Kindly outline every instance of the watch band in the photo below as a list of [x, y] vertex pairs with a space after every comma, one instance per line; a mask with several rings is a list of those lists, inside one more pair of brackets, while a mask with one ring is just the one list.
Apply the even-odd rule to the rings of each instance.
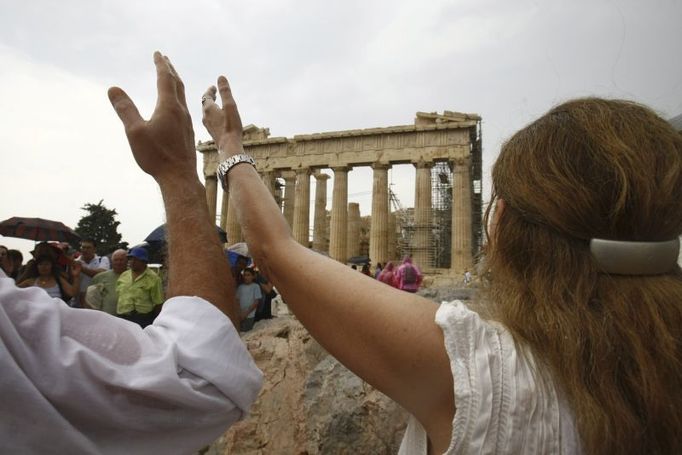
[[245, 154], [238, 154], [230, 157], [225, 160], [218, 165], [217, 170], [217, 176], [221, 183], [223, 190], [228, 191], [227, 174], [230, 169], [237, 165], [242, 163], [246, 163], [250, 164], [256, 168], [255, 160], [249, 155]]

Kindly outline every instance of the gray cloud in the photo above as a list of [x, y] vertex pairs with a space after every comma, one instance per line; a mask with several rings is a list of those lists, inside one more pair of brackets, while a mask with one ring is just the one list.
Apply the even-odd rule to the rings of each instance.
[[[107, 103], [105, 92], [109, 85], [119, 85], [128, 91], [143, 112], [150, 113], [155, 103], [152, 51], [158, 48], [169, 55], [185, 80], [198, 140], [207, 137], [201, 128], [199, 97], [220, 72], [230, 77], [245, 122], [269, 127], [273, 135], [288, 136], [295, 134], [411, 123], [416, 110], [477, 112], [483, 116], [484, 166], [491, 165], [504, 139], [561, 100], [588, 95], [629, 98], [651, 105], [667, 118], [682, 113], [682, 62], [677, 56], [681, 33], [682, 3], [673, 0], [544, 2], [525, 0], [506, 2], [501, 0], [332, 2], [298, 1], [125, 1], [15, 2], [0, 0], [3, 14], [0, 20], [0, 139], [3, 145], [2, 195], [16, 194], [22, 184], [22, 214], [36, 216], [48, 213], [74, 225], [80, 215], [78, 208], [85, 202], [97, 202], [102, 196], [121, 212], [122, 230], [128, 241], [137, 242], [162, 217], [154, 183], [133, 166], [120, 126]], [[74, 183], [90, 173], [94, 161], [101, 191], [83, 191]], [[62, 189], [58, 197], [46, 203], [34, 181], [37, 174], [42, 186]], [[360, 171], [350, 180], [360, 193], [372, 186]], [[4, 196], [0, 219], [15, 215], [19, 209]], [[152, 221], [138, 207], [142, 199], [159, 207]], [[395, 186], [402, 200], [411, 203], [411, 185]], [[62, 159], [45, 162], [45, 150]], [[361, 201], [363, 214], [369, 212], [369, 198]], [[405, 179], [410, 169], [395, 170]], [[58, 177], [50, 170], [58, 165]], [[38, 108], [41, 122], [34, 120]]]

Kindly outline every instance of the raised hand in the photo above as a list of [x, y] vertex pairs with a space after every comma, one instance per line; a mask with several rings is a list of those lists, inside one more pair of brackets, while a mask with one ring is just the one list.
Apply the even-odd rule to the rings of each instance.
[[[203, 116], [202, 121], [217, 146], [222, 157], [243, 153], [242, 136], [242, 125], [238, 110], [228, 82], [224, 76], [218, 77], [218, 89], [214, 86], [209, 87], [202, 98], [202, 108]], [[218, 107], [216, 103], [216, 94], [219, 90], [222, 104], [222, 108]]]
[[71, 276], [74, 280], [79, 278], [81, 274], [82, 270], [82, 265], [81, 263], [77, 261], [73, 261], [71, 264], [70, 273], [71, 271]]
[[123, 90], [117, 87], [111, 87], [108, 92], [109, 99], [124, 126], [126, 135], [136, 161], [142, 170], [151, 175], [161, 186], [166, 182], [172, 182], [189, 178], [197, 179], [196, 168], [196, 156], [192, 124], [186, 103], [184, 85], [168, 58], [157, 51], [153, 54], [157, 73], [157, 103], [150, 120], [144, 120], [133, 102]]

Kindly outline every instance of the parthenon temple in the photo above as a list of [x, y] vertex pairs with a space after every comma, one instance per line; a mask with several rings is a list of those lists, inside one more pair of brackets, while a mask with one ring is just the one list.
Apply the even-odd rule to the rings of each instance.
[[[329, 132], [295, 136], [291, 138], [269, 136], [269, 129], [250, 125], [244, 128], [244, 149], [256, 160], [256, 168], [282, 210], [296, 240], [303, 245], [344, 263], [360, 252], [360, 212], [357, 203], [348, 203], [348, 175], [355, 167], [370, 166], [373, 174], [371, 213], [369, 220], [367, 254], [374, 264], [398, 259], [407, 253], [428, 273], [458, 273], [471, 268], [481, 246], [481, 118], [477, 115], [446, 111], [442, 114], [418, 112], [412, 125]], [[388, 172], [391, 166], [409, 163], [416, 168], [414, 208], [403, 208], [389, 187]], [[203, 167], [208, 205], [212, 217], [216, 220], [218, 212], [217, 151], [213, 142], [199, 142], [198, 149], [203, 155]], [[224, 192], [220, 208], [220, 225], [228, 233], [228, 244], [242, 241], [242, 233], [228, 194]], [[330, 218], [327, 209], [327, 182], [330, 173], [334, 173]], [[311, 175], [315, 180], [314, 218], [312, 230], [310, 221]]]

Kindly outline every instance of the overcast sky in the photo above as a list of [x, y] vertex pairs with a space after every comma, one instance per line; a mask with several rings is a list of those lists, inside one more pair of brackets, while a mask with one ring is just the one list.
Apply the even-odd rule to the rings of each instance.
[[[160, 195], [152, 179], [135, 166], [121, 126], [106, 97], [107, 87], [118, 84], [130, 94], [146, 117], [155, 104], [155, 77], [151, 54], [157, 49], [170, 56], [186, 84], [197, 140], [209, 139], [201, 125], [200, 96], [221, 72], [230, 79], [244, 122], [270, 128], [272, 136], [411, 124], [417, 111], [454, 111], [478, 113], [483, 117], [484, 169], [490, 168], [504, 139], [555, 104], [569, 98], [592, 95], [632, 99], [649, 105], [667, 119], [682, 113], [682, 0], [564, 1], [541, 0], [378, 1], [217, 1], [20, 1], [0, 0], [0, 170], [0, 220], [15, 216], [40, 217], [59, 220], [74, 228], [83, 213], [79, 207], [100, 201], [118, 211], [123, 239], [136, 245], [164, 219]], [[350, 173], [350, 201], [360, 202], [363, 215], [371, 211], [371, 172], [361, 168]], [[405, 206], [412, 206], [414, 169], [402, 166], [392, 173], [395, 190]], [[0, 243], [27, 253], [34, 243], [0, 236]]]

